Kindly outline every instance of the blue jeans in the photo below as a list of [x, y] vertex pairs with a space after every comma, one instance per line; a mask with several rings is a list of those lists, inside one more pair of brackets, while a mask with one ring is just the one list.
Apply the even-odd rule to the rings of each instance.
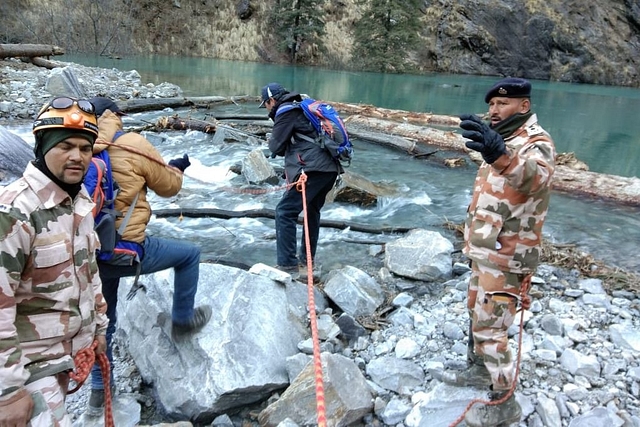
[[[299, 261], [306, 264], [305, 232], [303, 228], [299, 260], [296, 254], [297, 243], [296, 228], [299, 215], [303, 210], [302, 193], [292, 186], [283, 196], [276, 208], [275, 219], [277, 255], [277, 265], [285, 267], [297, 266]], [[326, 196], [333, 187], [337, 177], [337, 172], [307, 172], [306, 194], [309, 236], [312, 261], [316, 252], [320, 226], [321, 209], [324, 205]]]
[[[176, 323], [186, 323], [192, 318], [194, 311], [194, 302], [199, 278], [200, 248], [194, 244], [177, 240], [164, 239], [147, 236], [143, 244], [144, 250], [144, 256], [141, 263], [141, 274], [148, 274], [171, 268], [174, 268], [174, 291], [172, 309], [172, 321]], [[113, 363], [112, 348], [112, 337], [116, 329], [117, 315], [117, 296], [120, 278], [125, 277], [132, 277], [136, 275], [136, 266], [125, 267], [99, 263], [99, 274], [102, 281], [102, 291], [107, 304], [107, 314], [109, 322], [106, 334], [107, 346], [107, 355], [111, 365]], [[98, 365], [96, 364], [92, 367], [91, 382], [92, 389], [104, 389], [102, 374]], [[113, 370], [111, 370], [111, 384], [113, 384]]]

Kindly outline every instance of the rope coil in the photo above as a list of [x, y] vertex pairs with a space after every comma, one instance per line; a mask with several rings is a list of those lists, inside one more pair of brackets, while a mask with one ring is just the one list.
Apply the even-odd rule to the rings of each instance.
[[105, 427], [114, 427], [112, 400], [110, 384], [110, 374], [109, 361], [106, 353], [96, 354], [98, 342], [94, 341], [90, 347], [82, 349], [75, 355], [74, 360], [76, 370], [69, 373], [69, 377], [76, 383], [75, 387], [66, 393], [72, 394], [78, 391], [87, 379], [96, 360], [96, 357], [101, 370], [104, 387], [104, 407]]

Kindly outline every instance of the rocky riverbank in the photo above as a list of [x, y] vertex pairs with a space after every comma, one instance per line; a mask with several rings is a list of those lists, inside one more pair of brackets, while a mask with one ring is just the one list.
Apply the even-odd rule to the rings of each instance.
[[177, 86], [168, 82], [157, 85], [150, 83], [143, 83], [137, 71], [122, 71], [115, 69], [104, 69], [57, 61], [62, 66], [49, 70], [11, 58], [0, 60], [0, 124], [26, 120], [33, 120], [42, 106], [54, 95], [64, 94], [87, 98], [95, 96], [105, 96], [116, 100], [177, 97], [182, 96], [182, 90]]
[[[525, 314], [520, 381], [515, 393], [524, 411], [520, 427], [578, 427], [595, 426], [640, 427], [640, 298], [613, 277], [603, 280], [584, 277], [579, 269], [567, 269], [545, 264], [538, 269], [532, 290], [533, 304]], [[393, 274], [385, 267], [383, 247], [371, 245], [372, 264], [365, 271], [380, 286], [386, 301], [365, 323], [365, 334], [352, 342], [345, 340], [345, 330], [336, 335], [328, 333], [323, 348], [350, 359], [367, 379], [375, 397], [370, 410], [359, 424], [370, 426], [395, 426], [412, 427], [447, 425], [452, 421], [442, 413], [437, 417], [435, 408], [456, 392], [436, 380], [442, 369], [461, 367], [465, 358], [467, 318], [465, 299], [469, 273], [462, 263], [457, 264], [450, 279], [433, 282], [406, 279]], [[12, 60], [0, 61], [0, 123], [32, 120], [40, 106], [63, 84], [76, 84], [85, 96], [104, 95], [119, 99], [180, 96], [180, 88], [169, 83], [155, 86], [144, 84], [137, 73], [100, 69], [69, 64], [77, 78], [75, 83], [58, 70], [47, 70]], [[129, 402], [131, 406], [121, 405], [126, 421], [115, 425], [157, 424], [174, 421], [156, 403], [157, 390], [144, 381], [128, 350], [137, 343], [126, 342], [126, 335], [119, 330], [115, 351], [116, 394], [118, 401]], [[223, 426], [258, 425], [258, 414], [272, 400], [217, 416], [212, 425]], [[82, 417], [89, 391], [86, 384], [80, 391], [68, 398], [68, 410], [74, 414], [77, 426], [99, 425], [100, 421]], [[335, 307], [321, 312], [334, 320], [341, 311]], [[510, 332], [514, 342], [518, 339], [519, 329], [514, 326]], [[300, 343], [301, 353], [309, 352], [308, 345]], [[325, 333], [333, 329], [333, 323], [329, 322]]]

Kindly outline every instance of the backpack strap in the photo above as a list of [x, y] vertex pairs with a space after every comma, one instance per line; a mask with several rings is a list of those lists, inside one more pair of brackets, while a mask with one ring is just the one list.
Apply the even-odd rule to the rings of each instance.
[[312, 138], [306, 135], [296, 132], [293, 135], [298, 138], [308, 142], [313, 143], [320, 146], [321, 148], [325, 148], [324, 138], [323, 138], [321, 134], [319, 134], [317, 138]]
[[118, 229], [118, 235], [122, 236], [124, 232], [132, 214], [136, 204], [139, 196], [139, 192], [138, 192], [135, 197], [132, 203], [128, 209], [120, 226]]
[[299, 103], [294, 101], [294, 102], [283, 104], [279, 106], [276, 112], [274, 117], [276, 117], [284, 113], [296, 108], [301, 108], [299, 104]]

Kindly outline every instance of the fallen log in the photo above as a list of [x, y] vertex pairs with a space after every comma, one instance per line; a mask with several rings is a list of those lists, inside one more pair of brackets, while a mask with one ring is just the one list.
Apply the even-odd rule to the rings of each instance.
[[405, 151], [409, 154], [418, 157], [428, 156], [434, 153], [434, 150], [420, 144], [413, 140], [394, 135], [385, 134], [369, 131], [354, 127], [350, 127], [348, 131], [351, 138], [363, 139], [381, 145], [399, 149]]
[[[211, 208], [196, 209], [166, 209], [154, 210], [154, 215], [159, 218], [176, 217], [205, 218], [213, 217], [222, 219], [241, 218], [262, 218], [275, 219], [275, 210], [271, 209], [262, 209], [239, 211], [234, 211]], [[321, 219], [320, 224], [321, 227], [340, 229], [344, 230], [348, 228], [352, 231], [363, 232], [371, 234], [400, 233], [405, 233], [412, 229], [408, 227], [377, 227], [345, 221]], [[302, 216], [298, 220], [299, 225], [303, 223]]]
[[457, 116], [439, 115], [428, 113], [413, 112], [401, 110], [393, 110], [376, 107], [371, 105], [353, 104], [335, 102], [331, 102], [331, 105], [340, 112], [349, 115], [359, 115], [366, 116], [378, 119], [394, 120], [400, 122], [418, 125], [437, 125], [457, 127], [461, 120]]
[[[167, 108], [179, 108], [188, 107], [209, 109], [216, 105], [232, 104], [238, 104], [238, 102], [245, 102], [248, 100], [253, 100], [254, 97], [242, 96], [222, 97], [224, 96], [207, 96], [203, 97], [182, 97], [162, 98], [132, 99], [121, 101], [116, 101], [117, 105], [123, 112], [127, 113], [151, 111], [161, 110]], [[266, 119], [266, 115], [260, 117]]]
[[[560, 192], [576, 195], [581, 195], [630, 206], [640, 206], [640, 178], [602, 174], [573, 168], [572, 165], [558, 164], [555, 171], [553, 189]], [[477, 153], [471, 152], [464, 144], [465, 139], [459, 134], [453, 131], [446, 131], [425, 127], [356, 115], [348, 117], [345, 121], [349, 127], [356, 129], [362, 128], [366, 131], [375, 131], [403, 137], [424, 144], [441, 147], [466, 153], [470, 155], [471, 159], [477, 162], [481, 160]], [[386, 142], [391, 143], [398, 140], [391, 138]], [[406, 150], [405, 143], [397, 147]]]
[[36, 57], [45, 56], [64, 55], [64, 50], [60, 47], [51, 45], [37, 44], [0, 44], [0, 58], [13, 57]]
[[200, 120], [186, 119], [182, 119], [176, 116], [169, 117], [167, 116], [163, 116], [158, 119], [155, 126], [160, 129], [185, 130], [196, 130], [204, 133], [211, 134], [215, 133], [217, 129], [217, 124]]
[[33, 64], [34, 65], [48, 69], [52, 69], [57, 68], [63, 65], [59, 62], [50, 60], [40, 57], [21, 57], [21, 61]]

